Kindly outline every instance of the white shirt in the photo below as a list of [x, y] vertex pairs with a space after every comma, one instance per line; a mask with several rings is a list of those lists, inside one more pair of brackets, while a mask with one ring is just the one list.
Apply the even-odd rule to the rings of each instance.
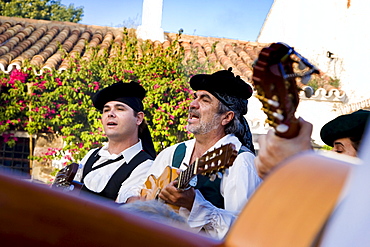
[[[122, 155], [124, 158], [116, 162], [111, 163], [98, 169], [92, 171], [87, 174], [84, 179], [84, 185], [90, 190], [99, 193], [104, 189], [112, 176], [116, 171], [124, 162], [129, 163], [142, 149], [142, 144], [140, 140], [138, 143], [123, 151], [119, 154], [109, 154], [108, 149], [109, 143], [104, 145], [97, 154], [101, 157], [94, 163], [92, 167], [97, 166], [109, 160], [113, 160]], [[116, 202], [121, 203], [126, 202], [127, 199], [132, 196], [140, 196], [140, 187], [146, 180], [146, 175], [153, 162], [152, 160], [146, 160], [135, 168], [127, 179], [122, 184], [117, 197]], [[81, 160], [79, 169], [74, 180], [81, 181], [83, 168], [88, 159], [95, 149], [89, 151], [87, 155]]]
[[[254, 165], [254, 160], [255, 156], [249, 152], [244, 152], [239, 154], [230, 168], [228, 173], [223, 176], [221, 184], [221, 193], [224, 197], [224, 201], [225, 209], [221, 209], [214, 206], [204, 198], [197, 189], [193, 206], [191, 212], [184, 208], [180, 208], [180, 214], [188, 218], [188, 223], [193, 230], [200, 231], [203, 226], [205, 230], [211, 237], [221, 239], [225, 236], [236, 217], [243, 208], [245, 204], [261, 182]], [[171, 166], [174, 153], [178, 143], [164, 150], [158, 155], [148, 173], [158, 177], [160, 176], [166, 166]], [[222, 138], [212, 147], [206, 152], [211, 151], [227, 143], [233, 143], [238, 151], [241, 147], [241, 142], [232, 133]], [[189, 164], [195, 143], [195, 139], [184, 142], [186, 146], [186, 153], [183, 162]], [[185, 170], [187, 167], [182, 164], [179, 169]]]

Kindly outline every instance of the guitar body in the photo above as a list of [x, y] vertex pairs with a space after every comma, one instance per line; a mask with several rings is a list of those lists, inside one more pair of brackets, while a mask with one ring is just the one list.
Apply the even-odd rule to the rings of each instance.
[[158, 222], [159, 218], [122, 209], [97, 197], [78, 196], [73, 193], [65, 193], [58, 190], [53, 190], [43, 184], [34, 183], [0, 173], [0, 226], [1, 246], [51, 246], [55, 247], [78, 246], [110, 246], [161, 247], [165, 246], [188, 247], [225, 247], [220, 241], [166, 224], [168, 217], [162, 222]]
[[308, 152], [294, 157], [282, 164], [266, 177], [264, 181], [249, 201], [231, 229], [226, 239], [227, 246], [251, 246], [268, 247], [272, 246], [276, 247], [295, 246], [317, 246], [326, 223], [338, 202], [353, 164], [345, 162], [341, 160], [316, 154], [313, 152]]
[[[152, 200], [159, 199], [158, 196], [162, 189], [163, 188], [176, 179], [177, 179], [178, 175], [176, 171], [177, 171], [177, 169], [167, 166], [161, 175], [157, 178], [153, 175], [150, 175], [147, 179], [145, 183], [145, 189], [141, 189], [141, 196], [146, 198], [146, 200]], [[179, 207], [169, 204], [168, 205], [177, 212], [179, 208]]]
[[[232, 165], [237, 155], [237, 151], [235, 149], [235, 145], [231, 143], [228, 143], [212, 151], [208, 152], [194, 162], [185, 170], [180, 172], [180, 176], [177, 172], [177, 169], [167, 166], [162, 173], [158, 178], [153, 175], [149, 176], [144, 184], [145, 188], [141, 190], [141, 197], [143, 197], [147, 200], [159, 199], [158, 196], [163, 188], [176, 179], [178, 182], [177, 189], [185, 189], [190, 186], [190, 182], [196, 175], [201, 174], [206, 176], [215, 177], [217, 172], [222, 172], [226, 169]], [[167, 204], [172, 208], [178, 213], [179, 207], [174, 205]]]
[[175, 180], [178, 176], [178, 175], [175, 168], [170, 168], [172, 167], [167, 166], [161, 175], [157, 178], [153, 175], [150, 175], [145, 183], [146, 188], [141, 191], [141, 196], [145, 196], [147, 200], [151, 200], [159, 198], [158, 197], [159, 192], [160, 194], [161, 189], [168, 185], [171, 182]]

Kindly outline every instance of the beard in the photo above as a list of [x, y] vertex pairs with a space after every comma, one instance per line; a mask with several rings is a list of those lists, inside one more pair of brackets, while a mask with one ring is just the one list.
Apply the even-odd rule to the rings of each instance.
[[199, 120], [200, 120], [199, 124], [189, 124], [186, 126], [188, 131], [196, 135], [206, 134], [219, 127], [220, 123], [220, 117], [217, 113], [210, 121], [202, 121], [200, 117]]

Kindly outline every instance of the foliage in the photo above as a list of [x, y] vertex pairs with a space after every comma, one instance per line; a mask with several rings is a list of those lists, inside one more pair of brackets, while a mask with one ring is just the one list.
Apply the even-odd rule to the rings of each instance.
[[313, 78], [309, 81], [308, 86], [312, 87], [315, 92], [318, 88], [325, 88], [326, 84], [328, 86], [336, 87], [334, 88], [339, 88], [340, 84], [340, 80], [336, 78], [326, 77], [328, 76], [323, 76], [313, 75]]
[[54, 20], [59, 21], [78, 22], [82, 20], [83, 14], [83, 7], [76, 7], [76, 9], [72, 3], [68, 7], [62, 4], [60, 0], [4, 0], [0, 2], [0, 15], [4, 16], [17, 17], [28, 18], [33, 19]]
[[329, 150], [329, 151], [333, 149], [332, 147], [327, 145], [324, 145], [320, 148], [324, 150]]
[[[196, 57], [184, 62], [184, 52], [178, 40], [173, 41], [165, 48], [150, 41], [138, 41], [134, 35], [128, 29], [124, 29], [124, 49], [116, 43], [111, 44], [110, 52], [87, 48], [87, 53], [92, 52], [92, 58], [89, 60], [84, 57], [65, 57], [69, 62], [69, 68], [61, 73], [57, 71], [48, 71], [39, 76], [32, 72], [34, 68], [28, 65], [25, 71], [13, 70], [11, 74], [4, 77], [0, 82], [4, 89], [0, 95], [0, 100], [5, 103], [0, 106], [0, 133], [8, 136], [11, 130], [24, 130], [31, 134], [36, 134], [42, 132], [49, 132], [57, 134], [63, 137], [66, 146], [61, 150], [50, 149], [43, 158], [49, 158], [62, 157], [67, 160], [78, 161], [92, 148], [99, 146], [103, 142], [107, 140], [103, 132], [100, 120], [101, 115], [96, 109], [92, 107], [91, 96], [98, 90], [119, 81], [128, 82], [132, 80], [140, 82], [147, 91], [147, 95], [143, 102], [146, 110], [146, 119], [151, 130], [156, 150], [160, 151], [166, 147], [189, 138], [190, 134], [185, 130], [187, 110], [192, 92], [189, 88], [188, 81], [191, 76], [198, 73], [208, 73], [209, 69], [206, 64], [200, 65]], [[114, 49], [117, 56], [109, 56]], [[8, 137], [8, 143], [12, 143], [12, 138]]]

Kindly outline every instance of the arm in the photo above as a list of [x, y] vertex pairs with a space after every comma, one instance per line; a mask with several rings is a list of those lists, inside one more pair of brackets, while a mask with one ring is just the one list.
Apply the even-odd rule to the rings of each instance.
[[146, 188], [145, 184], [149, 177], [149, 176], [153, 176], [156, 178], [160, 177], [163, 172], [167, 166], [171, 164], [173, 149], [174, 151], [173, 147], [168, 147], [170, 148], [167, 148], [161, 152], [159, 154], [153, 162], [152, 164], [143, 177], [143, 179], [141, 183], [136, 187], [138, 188], [131, 189], [137, 191], [136, 195], [132, 194], [127, 196], [122, 196], [123, 191], [118, 192], [120, 193], [120, 194], [116, 201], [119, 202], [123, 202], [130, 203], [139, 200], [147, 200], [144, 198], [142, 198], [141, 193], [142, 189], [146, 189]]
[[188, 219], [188, 224], [193, 231], [198, 232], [203, 228], [211, 237], [218, 239], [222, 239], [226, 234], [230, 226], [238, 215], [233, 212], [218, 208], [205, 199], [199, 191], [192, 188], [182, 191], [177, 190], [173, 182], [163, 189], [159, 196], [160, 198], [168, 203], [175, 205], [180, 206], [179, 214]]
[[299, 117], [300, 130], [298, 136], [290, 139], [281, 138], [276, 135], [273, 129], [268, 131], [267, 135], [260, 137], [259, 140], [260, 147], [257, 158], [255, 160], [255, 165], [257, 169], [258, 173], [261, 178], [264, 178], [274, 167], [287, 158], [300, 152], [312, 149], [311, 142], [312, 124], [306, 121]]
[[160, 195], [159, 193], [159, 198], [166, 202], [167, 203], [177, 206], [185, 208], [190, 211], [192, 209], [195, 196], [195, 189], [191, 188], [184, 190], [178, 190], [176, 186], [177, 186], [177, 180], [175, 180], [170, 183], [162, 189]]
[[117, 203], [124, 203], [128, 202], [128, 199], [132, 197], [132, 199], [139, 199], [140, 194], [142, 187], [146, 180], [148, 176], [147, 175], [148, 171], [151, 167], [154, 161], [150, 160], [146, 160], [146, 161], [142, 163], [135, 168], [127, 179], [123, 182], [119, 191], [118, 196], [116, 200]]

